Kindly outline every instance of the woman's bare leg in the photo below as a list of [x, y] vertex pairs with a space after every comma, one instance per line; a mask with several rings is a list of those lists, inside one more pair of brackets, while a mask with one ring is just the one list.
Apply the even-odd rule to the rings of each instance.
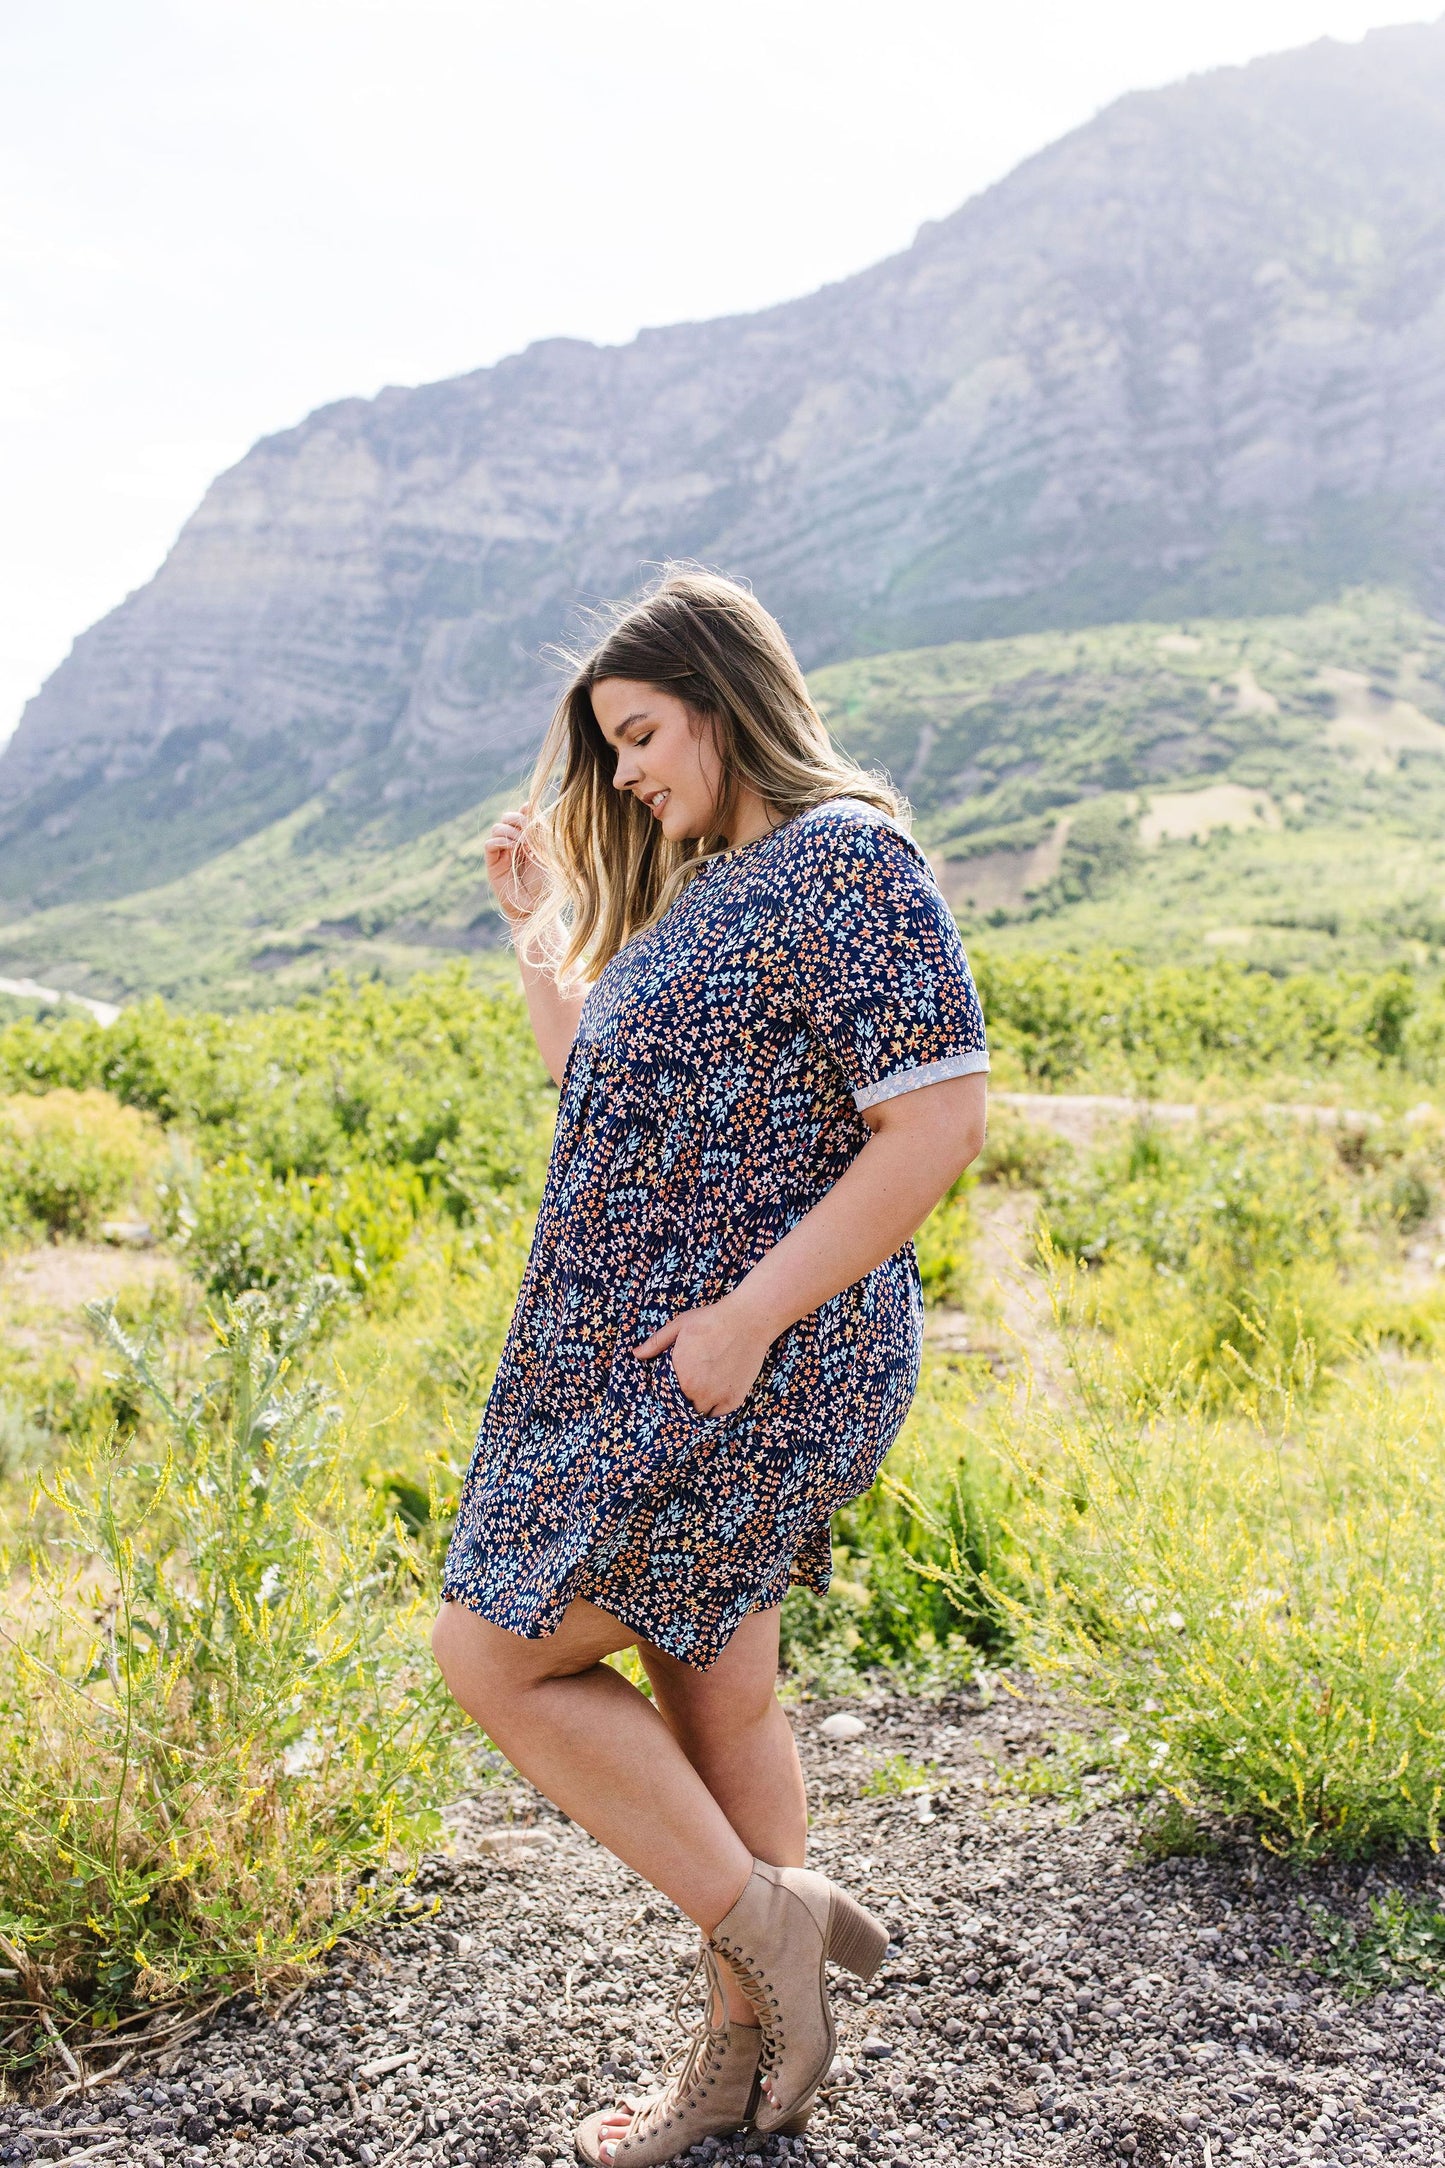
[[[712, 1668], [702, 1673], [649, 1643], [638, 1645], [658, 1706], [692, 1765], [752, 1856], [778, 1866], [805, 1864], [807, 1829], [806, 1793], [793, 1733], [776, 1694], [780, 1616], [776, 1607], [745, 1618]], [[729, 2016], [736, 2022], [752, 2022], [751, 2005], [723, 1966]]]
[[779, 1612], [776, 1607], [745, 1617], [711, 1670], [698, 1671], [643, 1640], [637, 1645], [658, 1706], [708, 1790], [752, 1855], [775, 1865], [802, 1865], [805, 1858], [808, 1820], [805, 1787], [793, 1732], [776, 1694], [779, 1656]]
[[528, 1640], [486, 1621], [456, 1602], [444, 1604], [433, 1633], [433, 1649], [450, 1691], [520, 1773], [606, 1847], [671, 1899], [708, 1935], [731, 1908], [750, 1876], [753, 1858], [659, 1711], [601, 1658], [635, 1643], [638, 1637], [610, 1614], [578, 1598], [570, 1604], [556, 1633], [545, 1640]]

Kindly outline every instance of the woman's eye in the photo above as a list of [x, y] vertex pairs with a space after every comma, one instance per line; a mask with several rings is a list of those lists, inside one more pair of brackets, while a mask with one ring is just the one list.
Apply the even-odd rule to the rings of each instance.
[[650, 731], [638, 737], [633, 741], [635, 745], [639, 750], [648, 744], [653, 733]]

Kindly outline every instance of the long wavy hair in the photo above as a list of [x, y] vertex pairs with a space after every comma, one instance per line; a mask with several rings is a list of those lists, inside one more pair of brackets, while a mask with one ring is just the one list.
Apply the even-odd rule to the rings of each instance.
[[[698, 867], [728, 849], [725, 827], [740, 790], [753, 790], [770, 810], [775, 826], [839, 795], [860, 799], [899, 819], [907, 806], [884, 775], [864, 769], [835, 746], [808, 692], [803, 674], [779, 624], [748, 589], [733, 580], [690, 565], [672, 565], [636, 599], [603, 614], [603, 632], [588, 653], [566, 657], [575, 672], [554, 713], [531, 783], [533, 818], [527, 838], [549, 875], [537, 907], [516, 930], [519, 949], [569, 983], [590, 983], [633, 936], [658, 919]], [[683, 700], [696, 722], [712, 732], [723, 770], [714, 833], [672, 843], [635, 795], [613, 788], [616, 757], [593, 712], [592, 688], [607, 678], [645, 683]]]

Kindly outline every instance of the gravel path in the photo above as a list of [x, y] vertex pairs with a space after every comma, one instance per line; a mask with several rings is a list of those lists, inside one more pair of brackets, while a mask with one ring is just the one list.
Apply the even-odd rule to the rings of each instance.
[[[1305, 1945], [1308, 1903], [1358, 1917], [1374, 1884], [1338, 1870], [1301, 1879], [1248, 1853], [1143, 1862], [1131, 1820], [1084, 1783], [1079, 1797], [1033, 1796], [999, 1780], [1047, 1754], [1060, 1720], [1043, 1700], [969, 1693], [930, 1700], [885, 1694], [794, 1711], [814, 1793], [814, 1863], [837, 1874], [887, 1919], [896, 1945], [870, 1989], [839, 1988], [840, 2059], [807, 2139], [710, 2143], [697, 2158], [900, 2167], [1000, 2161], [1178, 2163], [1445, 2163], [1441, 2000], [1416, 1988], [1351, 2004], [1288, 1956]], [[572, 2159], [570, 2127], [579, 2112], [655, 2072], [673, 2035], [668, 2008], [694, 1947], [672, 1910], [520, 1784], [505, 1783], [456, 1811], [453, 1844], [420, 1878], [421, 1913], [339, 1953], [328, 1974], [275, 2017], [238, 2004], [155, 2071], [39, 2112], [0, 2108], [0, 2161], [333, 2164], [495, 2163], [518, 2168]], [[830, 1709], [860, 1718], [866, 1729], [846, 1744], [822, 1734]], [[869, 1776], [906, 1784], [928, 1762], [927, 1791], [862, 1793]], [[1412, 1892], [1445, 1903], [1445, 1873], [1419, 1873]]]

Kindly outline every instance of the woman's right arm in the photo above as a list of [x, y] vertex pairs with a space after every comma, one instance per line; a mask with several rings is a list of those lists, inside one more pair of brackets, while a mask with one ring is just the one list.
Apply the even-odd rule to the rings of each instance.
[[[491, 830], [484, 850], [488, 877], [503, 914], [514, 928], [528, 916], [540, 897], [545, 872], [525, 838], [530, 819], [530, 804], [503, 814]], [[542, 1060], [555, 1081], [560, 1084], [576, 1033], [585, 995], [562, 992], [552, 974], [536, 966], [519, 952], [518, 958], [530, 1019]]]

